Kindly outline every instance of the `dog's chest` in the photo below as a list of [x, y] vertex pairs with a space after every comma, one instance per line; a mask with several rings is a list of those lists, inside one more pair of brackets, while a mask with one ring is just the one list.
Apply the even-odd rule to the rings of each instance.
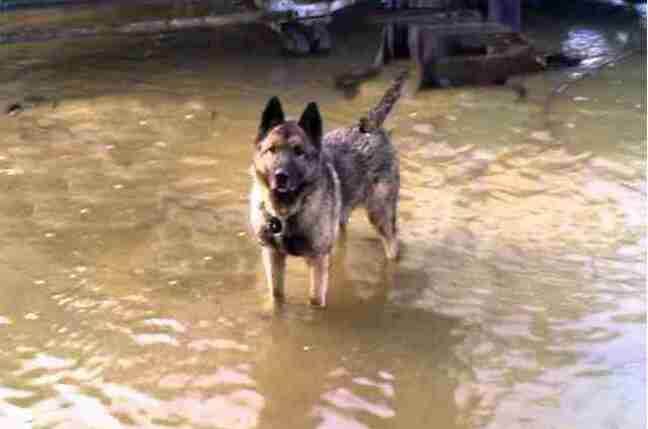
[[312, 241], [309, 237], [305, 230], [300, 224], [296, 216], [282, 220], [270, 216], [264, 213], [262, 216], [263, 222], [258, 233], [260, 241], [266, 245], [272, 246], [284, 253], [294, 256], [305, 256], [313, 251]]
[[290, 255], [297, 256], [303, 256], [311, 252], [312, 252], [312, 245], [310, 240], [304, 232], [295, 227], [291, 228], [286, 228], [286, 232], [277, 235], [276, 239], [277, 247], [281, 250]]

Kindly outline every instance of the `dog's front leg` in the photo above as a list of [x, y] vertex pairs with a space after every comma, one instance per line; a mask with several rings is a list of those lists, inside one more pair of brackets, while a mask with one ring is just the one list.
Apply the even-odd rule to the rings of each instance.
[[262, 256], [266, 277], [267, 283], [274, 298], [281, 300], [284, 296], [284, 283], [286, 264], [286, 255], [271, 247], [265, 246], [262, 249]]
[[310, 291], [310, 304], [315, 307], [326, 308], [326, 296], [327, 292], [329, 275], [330, 255], [328, 254], [309, 258], [307, 260], [310, 267], [310, 278], [311, 282]]

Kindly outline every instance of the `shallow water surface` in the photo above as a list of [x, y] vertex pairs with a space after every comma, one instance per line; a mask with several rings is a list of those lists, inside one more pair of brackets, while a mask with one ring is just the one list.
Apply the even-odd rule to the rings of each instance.
[[[265, 30], [233, 27], [225, 30], [150, 38], [98, 39], [0, 47], [0, 107], [28, 97], [34, 106], [14, 116], [0, 116], [0, 276], [0, 427], [7, 428], [537, 428], [645, 428], [645, 365], [646, 61], [645, 52], [582, 82], [554, 100], [549, 118], [541, 114], [546, 93], [576, 69], [518, 78], [529, 88], [528, 99], [519, 101], [508, 87], [471, 87], [406, 93], [387, 123], [402, 160], [401, 224], [403, 255], [398, 264], [386, 264], [378, 238], [360, 212], [353, 217], [348, 237], [335, 254], [329, 308], [320, 312], [307, 307], [307, 270], [300, 260], [290, 260], [286, 305], [273, 308], [265, 291], [259, 250], [247, 231], [248, 168], [260, 112], [269, 96], [279, 94], [289, 115], [298, 116], [307, 102], [317, 99], [328, 130], [354, 121], [378, 100], [404, 61], [388, 66], [380, 77], [363, 85], [352, 100], [332, 89], [332, 76], [372, 59], [380, 28], [351, 28], [337, 34], [332, 55], [299, 59], [282, 57], [273, 35]], [[627, 32], [640, 24], [623, 14], [606, 20], [534, 16], [528, 22], [530, 35], [544, 45], [586, 52], [591, 65], [626, 48]]]

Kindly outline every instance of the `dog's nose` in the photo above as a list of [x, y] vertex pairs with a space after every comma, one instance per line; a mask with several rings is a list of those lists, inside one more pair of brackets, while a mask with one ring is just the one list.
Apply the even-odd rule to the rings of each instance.
[[285, 187], [288, 183], [289, 176], [288, 175], [285, 171], [286, 170], [279, 170], [275, 172], [275, 180], [277, 187]]

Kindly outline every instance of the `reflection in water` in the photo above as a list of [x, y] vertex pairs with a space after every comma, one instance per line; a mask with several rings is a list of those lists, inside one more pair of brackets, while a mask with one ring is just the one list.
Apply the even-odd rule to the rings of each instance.
[[586, 28], [581, 28], [577, 29], [569, 30], [567, 37], [563, 43], [562, 49], [567, 52], [577, 52], [581, 55], [587, 58], [588, 61], [609, 55], [611, 50], [611, 49], [604, 35], [599, 31]]
[[[288, 266], [289, 301], [281, 307], [268, 306], [257, 247], [247, 235], [247, 199], [251, 142], [261, 106], [279, 90], [290, 111], [312, 99], [320, 101], [327, 129], [343, 125], [375, 103], [397, 67], [358, 87], [358, 96], [350, 100], [332, 90], [330, 76], [371, 61], [380, 28], [355, 28], [339, 33], [338, 50], [328, 58], [288, 59], [278, 56], [273, 40], [250, 40], [240, 28], [210, 33], [188, 33], [158, 44], [145, 61], [132, 60], [150, 48], [146, 39], [101, 40], [21, 47], [0, 52], [0, 106], [32, 93], [58, 103], [41, 103], [12, 117], [0, 116], [0, 272], [3, 278], [0, 312], [0, 427], [198, 428], [309, 427], [329, 428], [468, 427], [643, 427], [645, 380], [645, 197], [645, 54], [610, 70], [555, 106], [556, 129], [548, 134], [535, 115], [560, 72], [530, 77], [528, 102], [514, 104], [511, 92], [493, 87], [431, 91], [405, 97], [389, 123], [402, 159], [401, 225], [404, 257], [395, 265], [385, 264], [378, 239], [363, 216], [353, 217], [346, 241], [336, 250], [329, 310], [320, 312], [306, 307], [307, 269], [296, 260]], [[600, 49], [619, 50], [616, 34], [628, 25], [584, 26], [580, 33], [567, 21], [558, 23], [569, 41], [590, 39]]]

